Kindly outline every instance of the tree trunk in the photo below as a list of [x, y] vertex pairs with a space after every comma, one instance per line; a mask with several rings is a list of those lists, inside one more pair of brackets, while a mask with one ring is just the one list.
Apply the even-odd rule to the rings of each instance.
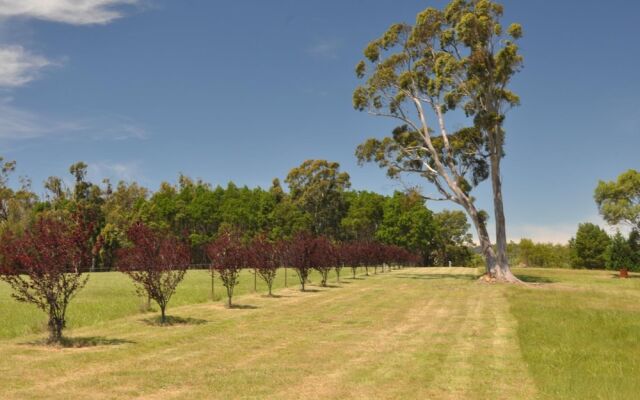
[[61, 342], [62, 338], [62, 330], [65, 323], [55, 316], [51, 316], [48, 323], [49, 329], [49, 337], [48, 342], [53, 344], [57, 344]]
[[502, 192], [502, 185], [500, 173], [500, 166], [502, 155], [502, 145], [496, 141], [500, 142], [499, 138], [500, 132], [493, 131], [489, 134], [490, 146], [492, 150], [490, 159], [491, 163], [491, 175], [496, 235], [496, 264], [493, 270], [489, 272], [491, 278], [499, 281], [512, 282], [521, 282], [518, 278], [514, 276], [510, 269], [507, 253], [506, 222], [505, 219]]
[[500, 267], [498, 258], [492, 246], [485, 222], [482, 218], [473, 204], [464, 204], [464, 206], [472, 220], [478, 236], [482, 253], [485, 259], [487, 275], [492, 280], [517, 283], [521, 281], [512, 274], [508, 267], [508, 263], [506, 264], [506, 274], [504, 267]]
[[215, 297], [216, 293], [215, 288], [215, 283], [216, 273], [214, 269], [211, 269], [211, 301], [215, 301]]
[[165, 313], [166, 305], [162, 304], [160, 304], [161, 312], [161, 324], [163, 324], [163, 326], [166, 322], [166, 315]]

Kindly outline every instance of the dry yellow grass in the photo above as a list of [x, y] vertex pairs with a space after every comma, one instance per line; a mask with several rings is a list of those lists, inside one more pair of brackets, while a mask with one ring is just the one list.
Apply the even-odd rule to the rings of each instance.
[[478, 284], [469, 269], [409, 269], [354, 280], [346, 279], [342, 286], [303, 293], [293, 289], [279, 291], [279, 299], [248, 295], [238, 298], [238, 303], [250, 307], [230, 310], [217, 303], [182, 306], [171, 309], [171, 315], [187, 319], [187, 323], [166, 327], [152, 326], [143, 321], [149, 315], [137, 315], [70, 331], [69, 336], [86, 347], [54, 349], [32, 344], [37, 337], [23, 337], [0, 342], [0, 386], [3, 398], [58, 399], [78, 398], [107, 399], [125, 398], [202, 399], [266, 398], [277, 399], [370, 399], [487, 398], [498, 399], [531, 398], [537, 393], [518, 348], [515, 319], [510, 315], [504, 288]]

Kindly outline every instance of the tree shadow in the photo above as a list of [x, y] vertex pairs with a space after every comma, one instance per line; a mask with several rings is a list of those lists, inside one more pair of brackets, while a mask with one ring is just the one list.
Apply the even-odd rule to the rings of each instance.
[[[231, 305], [230, 309], [241, 309], [239, 310], [248, 309], [258, 309], [259, 307], [253, 305], [241, 304], [232, 304], [232, 307]], [[227, 308], [230, 308], [228, 307], [227, 305]]]
[[340, 288], [340, 286], [335, 284], [327, 284], [324, 286], [322, 287], [329, 288]]
[[353, 282], [345, 281], [344, 278], [343, 278], [337, 283], [340, 285], [346, 284], [350, 284]]
[[186, 325], [200, 325], [204, 324], [208, 322], [207, 320], [199, 319], [190, 317], [186, 318], [174, 316], [166, 316], [165, 320], [163, 323], [160, 316], [148, 318], [141, 320], [145, 324], [152, 326], [163, 326]]
[[402, 279], [427, 280], [434, 280], [449, 279], [460, 280], [473, 281], [478, 279], [475, 275], [459, 274], [406, 274], [394, 274], [392, 277]]
[[557, 282], [547, 277], [546, 277], [527, 275], [516, 274], [516, 277], [522, 281], [528, 283], [552, 283]]
[[615, 274], [611, 274], [611, 278], [624, 279], [640, 279], [640, 275], [632, 275], [630, 272], [628, 276], [629, 277], [624, 278], [620, 277], [619, 273], [613, 273]]
[[271, 295], [265, 294], [260, 297], [264, 298], [268, 298], [266, 299], [273, 298], [271, 299], [286, 298], [291, 297], [293, 296], [278, 294], [273, 294]]
[[109, 338], [101, 336], [89, 336], [87, 337], [63, 337], [59, 343], [52, 343], [47, 339], [41, 339], [34, 341], [26, 342], [20, 344], [27, 345], [43, 346], [65, 348], [82, 348], [104, 346], [109, 346], [127, 344], [133, 344], [137, 342], [125, 339]]

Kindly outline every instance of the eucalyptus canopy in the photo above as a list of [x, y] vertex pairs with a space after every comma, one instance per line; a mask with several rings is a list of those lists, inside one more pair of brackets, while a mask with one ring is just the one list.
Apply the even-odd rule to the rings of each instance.
[[622, 223], [629, 225], [636, 230], [640, 230], [640, 172], [631, 169], [617, 177], [617, 181], [604, 182], [606, 181], [600, 181], [595, 191], [595, 199], [602, 217], [610, 224], [615, 225]]
[[[474, 224], [487, 265], [487, 272], [493, 279], [517, 281], [510, 271], [506, 255], [506, 236], [500, 180], [500, 160], [503, 156], [504, 132], [502, 127], [505, 110], [520, 103], [518, 97], [508, 89], [508, 83], [523, 63], [515, 41], [523, 35], [521, 25], [513, 24], [505, 31], [499, 21], [503, 13], [503, 6], [487, 0], [453, 0], [443, 11], [429, 8], [418, 14], [414, 25], [400, 23], [392, 25], [381, 37], [372, 41], [364, 51], [366, 59], [357, 65], [355, 73], [366, 81], [353, 94], [354, 107], [361, 111], [398, 120], [400, 124], [389, 136], [382, 139], [369, 139], [358, 147], [356, 154], [360, 162], [375, 162], [386, 170], [390, 177], [397, 178], [406, 173], [416, 174], [432, 183], [438, 193], [423, 197], [427, 199], [453, 201], [465, 209]], [[492, 178], [496, 219], [497, 254], [492, 245], [487, 231], [485, 214], [476, 207], [471, 190], [488, 177]], [[470, 125], [451, 132], [446, 122], [450, 113], [457, 109], [468, 119]]]

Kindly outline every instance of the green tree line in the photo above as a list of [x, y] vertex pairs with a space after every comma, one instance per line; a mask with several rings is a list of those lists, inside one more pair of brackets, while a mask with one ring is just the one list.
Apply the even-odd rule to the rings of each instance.
[[222, 186], [180, 175], [175, 183], [162, 182], [157, 190], [152, 191], [136, 182], [121, 181], [115, 184], [108, 180], [96, 183], [87, 178], [88, 165], [80, 161], [68, 168], [73, 182], [69, 184], [61, 177], [50, 177], [44, 183], [45, 195], [39, 196], [33, 192], [29, 180], [22, 180], [19, 188], [12, 188], [9, 181], [16, 164], [0, 160], [2, 167], [0, 182], [0, 230], [22, 231], [41, 214], [69, 215], [80, 211], [95, 227], [91, 239], [95, 249], [90, 268], [105, 270], [114, 269], [116, 252], [126, 244], [126, 232], [134, 222], [141, 221], [153, 228], [188, 237], [193, 263], [209, 263], [204, 247], [226, 230], [241, 231], [247, 240], [261, 234], [272, 240], [291, 238], [297, 233], [305, 231], [342, 241], [376, 241], [402, 247], [422, 256], [424, 265], [468, 265], [472, 257], [472, 241], [466, 216], [461, 210], [435, 212], [429, 209], [421, 196], [413, 192], [399, 192], [389, 195], [350, 189], [350, 176], [336, 163], [323, 160], [308, 160], [290, 171], [284, 180], [286, 189], [276, 177], [269, 188], [239, 186], [232, 182]]

